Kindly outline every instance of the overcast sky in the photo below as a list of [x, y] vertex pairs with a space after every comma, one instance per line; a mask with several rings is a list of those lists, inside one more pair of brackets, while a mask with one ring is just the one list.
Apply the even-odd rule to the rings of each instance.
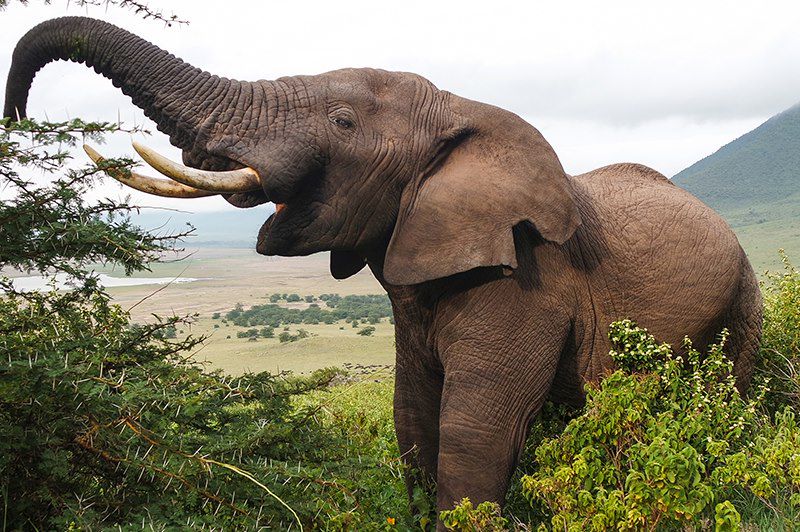
[[[800, 100], [800, 1], [747, 2], [717, 1], [623, 2], [526, 2], [344, 1], [251, 1], [235, 0], [150, 2], [189, 20], [189, 24], [169, 27], [118, 8], [78, 8], [64, 0], [54, 0], [50, 7], [34, 0], [25, 8], [14, 1], [0, 16], [0, 94], [4, 94], [11, 53], [18, 39], [38, 22], [61, 15], [87, 15], [107, 20], [146, 38], [196, 66], [222, 76], [252, 80], [364, 66], [421, 73], [442, 89], [512, 110], [540, 129], [556, 150], [567, 172], [575, 174], [614, 162], [643, 162], [670, 176]], [[28, 106], [29, 116], [57, 120], [73, 116], [140, 124], [148, 121], [113, 84], [82, 65], [60, 62], [47, 65], [35, 78]], [[219, 197], [186, 202], [133, 195], [141, 204], [179, 207], [196, 211], [232, 208]], [[132, 155], [129, 135], [120, 134], [99, 151], [115, 156]], [[179, 160], [179, 152], [149, 123], [154, 135], [140, 140]], [[119, 196], [123, 189], [110, 183], [99, 188], [96, 194]]]

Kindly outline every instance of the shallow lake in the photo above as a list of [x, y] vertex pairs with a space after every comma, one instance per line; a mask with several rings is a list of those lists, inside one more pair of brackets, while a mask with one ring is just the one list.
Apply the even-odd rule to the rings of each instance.
[[[162, 285], [170, 283], [185, 283], [197, 281], [203, 279], [193, 278], [175, 277], [155, 278], [119, 277], [113, 277], [106, 274], [98, 274], [100, 284], [106, 287], [114, 287], [148, 285]], [[13, 284], [17, 290], [26, 291], [49, 289], [53, 281], [53, 277], [37, 276], [30, 276], [16, 277], [11, 279]], [[71, 282], [71, 278], [65, 275], [57, 275], [55, 279], [55, 287], [60, 290], [74, 288], [74, 286]]]

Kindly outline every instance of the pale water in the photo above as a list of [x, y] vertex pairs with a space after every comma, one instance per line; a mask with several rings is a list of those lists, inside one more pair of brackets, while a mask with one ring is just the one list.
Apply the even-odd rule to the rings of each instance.
[[[115, 277], [110, 276], [106, 274], [99, 274], [98, 277], [100, 284], [106, 287], [139, 286], [137, 285], [162, 285], [170, 283], [185, 283], [203, 280], [198, 278], [171, 277], [159, 278]], [[11, 279], [15, 288], [22, 291], [45, 290], [50, 289], [53, 278], [42, 276], [26, 276]], [[55, 281], [55, 287], [60, 290], [75, 288], [71, 278], [65, 275], [61, 274], [56, 276]]]

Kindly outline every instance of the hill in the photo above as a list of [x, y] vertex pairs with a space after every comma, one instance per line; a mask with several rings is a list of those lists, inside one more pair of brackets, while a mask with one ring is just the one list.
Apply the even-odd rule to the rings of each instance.
[[190, 248], [228, 248], [255, 249], [258, 230], [275, 208], [271, 205], [249, 209], [238, 209], [233, 207], [225, 211], [203, 212], [197, 213], [156, 209], [144, 209], [138, 214], [132, 216], [132, 220], [142, 227], [160, 234], [186, 231], [188, 223], [195, 227], [193, 235], [187, 238], [184, 245]]
[[732, 226], [757, 270], [775, 269], [780, 265], [776, 249], [783, 248], [795, 259], [800, 255], [800, 103], [771, 118], [761, 125], [675, 175], [672, 181], [694, 194], [724, 217]]

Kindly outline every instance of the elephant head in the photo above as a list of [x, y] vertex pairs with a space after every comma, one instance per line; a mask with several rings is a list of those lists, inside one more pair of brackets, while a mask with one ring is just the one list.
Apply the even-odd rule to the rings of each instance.
[[303, 255], [330, 249], [332, 275], [341, 279], [359, 271], [367, 259], [378, 263], [390, 284], [413, 284], [484, 266], [516, 266], [512, 226], [529, 221], [545, 240], [563, 244], [581, 223], [569, 180], [553, 150], [537, 130], [512, 113], [442, 91], [417, 74], [368, 69], [345, 69], [312, 76], [292, 76], [270, 81], [243, 82], [218, 77], [193, 67], [135, 35], [101, 21], [71, 16], [41, 23], [24, 36], [16, 48], [8, 80], [4, 117], [24, 116], [28, 92], [36, 71], [52, 60], [66, 59], [90, 65], [133, 99], [183, 153], [183, 166], [138, 146], [140, 154], [171, 180], [116, 174], [120, 180], [141, 190], [165, 196], [188, 197], [221, 194], [236, 207], [251, 207], [271, 200], [277, 207], [258, 233], [257, 252], [268, 255]]

